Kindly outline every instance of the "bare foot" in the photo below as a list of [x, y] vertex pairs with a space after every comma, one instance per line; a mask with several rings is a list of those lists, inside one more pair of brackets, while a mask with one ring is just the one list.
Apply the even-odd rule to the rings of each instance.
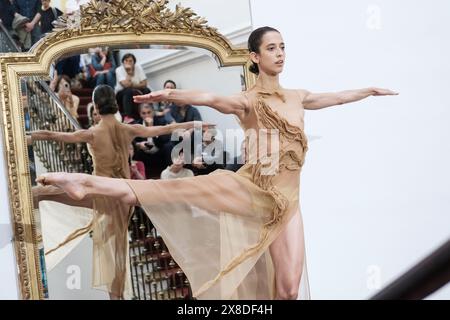
[[65, 193], [71, 198], [75, 200], [81, 200], [85, 198], [87, 194], [86, 185], [87, 180], [85, 174], [73, 173], [47, 173], [38, 177], [35, 181], [45, 186], [50, 185], [56, 186], [64, 190]]

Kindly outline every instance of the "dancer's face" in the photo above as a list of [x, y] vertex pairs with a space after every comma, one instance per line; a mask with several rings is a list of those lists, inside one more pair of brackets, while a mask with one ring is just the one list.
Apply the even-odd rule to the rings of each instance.
[[282, 72], [284, 67], [285, 57], [286, 59], [285, 49], [285, 45], [282, 37], [280, 33], [272, 31], [265, 33], [262, 39], [261, 45], [259, 49], [260, 53], [251, 52], [251, 57], [253, 61], [259, 65], [260, 72], [262, 72], [271, 75], [276, 75]]

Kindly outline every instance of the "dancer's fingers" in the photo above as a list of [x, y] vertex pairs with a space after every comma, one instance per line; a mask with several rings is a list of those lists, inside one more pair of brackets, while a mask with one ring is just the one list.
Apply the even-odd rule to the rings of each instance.
[[39, 183], [44, 186], [46, 185], [46, 175], [44, 174], [36, 178], [36, 182]]
[[375, 94], [373, 95], [378, 96], [393, 95], [397, 95], [400, 93], [387, 89], [375, 88]]
[[151, 93], [149, 94], [134, 96], [133, 99], [135, 103], [153, 102]]

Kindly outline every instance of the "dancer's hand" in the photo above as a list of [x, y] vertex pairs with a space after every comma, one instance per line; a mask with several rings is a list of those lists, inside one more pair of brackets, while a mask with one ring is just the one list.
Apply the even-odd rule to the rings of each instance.
[[32, 135], [26, 135], [26, 138], [27, 146], [29, 146], [33, 144], [33, 140]]
[[44, 174], [40, 175], [38, 178], [37, 176], [36, 182], [44, 186], [48, 185], [48, 183], [46, 181], [46, 176], [47, 175]]
[[155, 103], [159, 102], [166, 101], [168, 100], [169, 92], [169, 90], [161, 90], [159, 91], [155, 91], [148, 94], [135, 96], [134, 95], [133, 99], [135, 103]]
[[397, 95], [400, 93], [387, 89], [377, 88], [373, 88], [373, 96], [382, 96], [393, 95]]

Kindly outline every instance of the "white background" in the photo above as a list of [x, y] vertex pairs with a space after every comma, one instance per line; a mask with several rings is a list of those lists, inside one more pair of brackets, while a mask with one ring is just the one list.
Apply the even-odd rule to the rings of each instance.
[[[251, 0], [254, 28], [267, 25], [279, 28], [284, 37], [288, 58], [281, 82], [285, 87], [304, 88], [314, 92], [336, 91], [371, 86], [388, 87], [401, 93], [395, 97], [373, 97], [361, 102], [323, 110], [306, 112], [306, 133], [310, 139], [310, 147], [302, 174], [301, 191], [301, 206], [304, 218], [311, 293], [313, 299], [365, 299], [376, 292], [376, 278], [383, 287], [437, 247], [450, 236], [450, 101], [448, 94], [450, 79], [450, 46], [448, 41], [450, 26], [450, 2], [443, 0], [430, 2], [422, 1], [387, 1], [345, 0], [287, 1]], [[450, 298], [450, 285], [429, 298]]]

